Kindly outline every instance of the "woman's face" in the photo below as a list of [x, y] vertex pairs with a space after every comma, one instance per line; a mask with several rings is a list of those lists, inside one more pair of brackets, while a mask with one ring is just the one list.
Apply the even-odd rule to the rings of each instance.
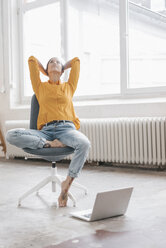
[[62, 65], [59, 59], [55, 57], [54, 57], [52, 58], [51, 58], [48, 64], [48, 68], [47, 71], [48, 75], [51, 73], [55, 73], [61, 75], [62, 73]]

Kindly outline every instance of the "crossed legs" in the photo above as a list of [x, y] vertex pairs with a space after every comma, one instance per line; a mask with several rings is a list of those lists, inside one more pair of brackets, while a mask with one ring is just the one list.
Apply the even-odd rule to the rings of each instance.
[[79, 177], [78, 176], [86, 160], [91, 144], [88, 138], [84, 134], [77, 130], [71, 125], [66, 126], [65, 125], [56, 128], [56, 132], [53, 130], [48, 132], [42, 130], [24, 129], [13, 129], [8, 131], [6, 135], [6, 140], [11, 144], [21, 148], [25, 148], [27, 147], [33, 149], [43, 148], [43, 147], [47, 142], [50, 143], [51, 147], [58, 147], [69, 146], [74, 148], [75, 150], [74, 154], [69, 166], [68, 174], [66, 178], [61, 185], [61, 191], [60, 195], [58, 199], [60, 207], [65, 207], [67, 204], [68, 196], [68, 192], [71, 185], [75, 177]]

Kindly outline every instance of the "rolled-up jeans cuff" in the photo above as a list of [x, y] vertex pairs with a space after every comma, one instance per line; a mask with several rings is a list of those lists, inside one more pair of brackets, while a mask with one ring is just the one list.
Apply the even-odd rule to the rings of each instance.
[[45, 138], [41, 138], [39, 144], [39, 148], [43, 148], [44, 144], [46, 143], [46, 139]]
[[75, 173], [69, 170], [68, 175], [69, 176], [72, 178], [74, 178], [78, 177], [78, 174], [80, 173]]

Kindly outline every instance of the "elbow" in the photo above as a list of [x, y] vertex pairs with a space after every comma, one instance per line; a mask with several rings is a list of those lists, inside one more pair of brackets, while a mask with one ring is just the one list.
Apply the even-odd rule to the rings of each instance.
[[35, 59], [35, 57], [33, 55], [28, 58], [28, 63], [30, 61], [34, 61]]
[[29, 66], [33, 66], [31, 65], [35, 66], [33, 65], [38, 65], [38, 61], [37, 60], [34, 56], [31, 56], [28, 58], [28, 62]]
[[80, 59], [78, 57], [74, 57], [71, 62], [71, 65], [75, 63], [75, 62], [80, 63]]
[[75, 61], [79, 61], [80, 63], [80, 61], [79, 57], [75, 57]]

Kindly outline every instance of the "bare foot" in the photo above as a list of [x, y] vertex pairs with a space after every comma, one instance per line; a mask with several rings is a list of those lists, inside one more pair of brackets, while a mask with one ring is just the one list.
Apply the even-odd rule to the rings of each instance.
[[58, 199], [59, 205], [59, 207], [66, 207], [67, 206], [68, 194], [67, 185], [65, 181], [64, 180], [61, 184], [61, 193]]
[[51, 147], [65, 147], [66, 145], [62, 143], [62, 142], [57, 139], [56, 139], [52, 141], [45, 141], [51, 145]]
[[59, 207], [66, 207], [67, 206], [68, 196], [68, 192], [61, 192], [61, 193], [58, 199]]
[[68, 194], [69, 189], [74, 179], [75, 178], [71, 178], [70, 176], [67, 176], [66, 180], [61, 183], [61, 193], [58, 199], [59, 205], [59, 207], [65, 207], [67, 206]]

